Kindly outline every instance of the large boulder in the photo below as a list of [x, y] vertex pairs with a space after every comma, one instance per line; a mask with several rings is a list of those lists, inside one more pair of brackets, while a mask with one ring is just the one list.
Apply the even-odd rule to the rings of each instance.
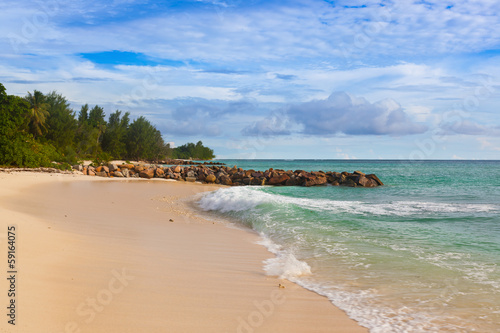
[[262, 184], [265, 179], [264, 177], [260, 178], [251, 178], [250, 185], [262, 185]]
[[382, 181], [374, 174], [370, 174], [366, 175], [366, 177], [375, 181], [377, 185], [378, 186], [382, 186], [384, 185]]
[[94, 174], [96, 174], [96, 176], [103, 177], [108, 177], [108, 173], [107, 173], [104, 171], [98, 171]]
[[173, 172], [176, 173], [180, 173], [184, 170], [183, 169], [180, 165], [178, 165], [174, 168]]
[[123, 168], [125, 169], [121, 169], [121, 173], [122, 173], [124, 177], [128, 178], [130, 175], [130, 170], [127, 168]]
[[216, 178], [214, 174], [210, 174], [206, 176], [205, 181], [208, 183], [214, 183], [216, 180]]
[[323, 185], [327, 183], [327, 179], [326, 177], [316, 176], [312, 176], [305, 179], [304, 186], [308, 187], [315, 186]]
[[293, 174], [291, 178], [290, 176], [290, 180], [289, 178], [285, 183], [286, 186], [294, 186], [298, 185], [297, 182], [297, 180], [295, 176]]
[[149, 179], [153, 178], [155, 173], [154, 169], [150, 168], [144, 170], [139, 173], [139, 177]]
[[118, 171], [119, 169], [117, 165], [112, 163], [109, 163], [108, 166], [107, 166], [110, 172]]
[[283, 173], [285, 174], [279, 174], [273, 173], [274, 175], [269, 179], [268, 184], [271, 185], [285, 185], [285, 184], [290, 178], [291, 177], [287, 175], [289, 174]]
[[163, 178], [165, 177], [165, 173], [163, 169], [161, 168], [156, 168], [154, 174], [157, 178]]
[[218, 178], [220, 182], [220, 184], [229, 186], [233, 184], [231, 178], [227, 175], [222, 175]]
[[134, 165], [129, 163], [130, 164], [124, 164], [120, 165], [120, 168], [123, 169], [125, 168], [130, 169], [134, 169], [135, 167]]

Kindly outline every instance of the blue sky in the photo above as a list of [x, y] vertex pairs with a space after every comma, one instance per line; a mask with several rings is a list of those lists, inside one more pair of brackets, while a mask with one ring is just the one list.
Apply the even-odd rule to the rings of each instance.
[[334, 1], [306, 0], [272, 1], [247, 0], [135, 1], [129, 0], [103, 1], [17, 1], [5, 0], [0, 3], [0, 82], [6, 86], [8, 93], [22, 96], [35, 89], [45, 92], [55, 90], [67, 97], [76, 112], [85, 103], [102, 105], [108, 115], [117, 109], [130, 112], [133, 118], [144, 115], [161, 130], [166, 140], [180, 144], [201, 140], [223, 158], [500, 159], [500, 2], [488, 0], [454, 1]]

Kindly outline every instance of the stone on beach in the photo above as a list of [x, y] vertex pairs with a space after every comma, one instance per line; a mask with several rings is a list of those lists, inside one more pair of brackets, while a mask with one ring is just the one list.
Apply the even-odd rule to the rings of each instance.
[[118, 166], [112, 162], [107, 165], [95, 168], [91, 166], [85, 167], [75, 166], [74, 170], [80, 170], [84, 174], [106, 177], [137, 178], [158, 178], [173, 179], [178, 181], [199, 182], [229, 186], [262, 186], [266, 185], [277, 186], [303, 186], [307, 187], [331, 185], [335, 186], [358, 187], [370, 188], [385, 185], [375, 174], [366, 174], [357, 170], [353, 172], [315, 171], [295, 170], [283, 170], [270, 168], [264, 171], [258, 171], [251, 169], [245, 170], [236, 166], [230, 167], [223, 165], [193, 165], [185, 166], [177, 165], [168, 167], [152, 164], [123, 164]]
[[213, 183], [217, 180], [216, 179], [215, 175], [211, 174], [209, 174], [205, 179], [206, 182], [209, 183]]
[[145, 178], [150, 179], [154, 177], [155, 173], [154, 169], [147, 169], [140, 172], [139, 175], [141, 178]]

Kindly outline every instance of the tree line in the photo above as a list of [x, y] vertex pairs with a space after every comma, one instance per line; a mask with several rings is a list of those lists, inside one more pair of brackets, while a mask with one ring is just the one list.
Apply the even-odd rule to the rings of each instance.
[[97, 164], [114, 159], [121, 159], [159, 161], [165, 158], [207, 160], [215, 157], [212, 149], [204, 146], [202, 142], [186, 144], [173, 149], [163, 139], [160, 131], [143, 116], [130, 120], [130, 113], [117, 110], [109, 115], [107, 120], [103, 108], [97, 105], [91, 107], [87, 104], [83, 105], [77, 115], [71, 108], [66, 98], [54, 91], [46, 94], [36, 90], [22, 97], [7, 94], [4, 86], [0, 82], [0, 165], [26, 167], [52, 166], [52, 160], [72, 165], [83, 159], [91, 159]]

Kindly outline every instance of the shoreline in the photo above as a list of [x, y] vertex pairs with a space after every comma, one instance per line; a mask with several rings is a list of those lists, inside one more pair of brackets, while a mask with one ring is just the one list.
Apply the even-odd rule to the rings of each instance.
[[[262, 261], [274, 256], [262, 246], [255, 243], [261, 238], [255, 233], [198, 218], [200, 213], [189, 210], [180, 200], [201, 192], [220, 188], [216, 186], [157, 180], [113, 180], [75, 175], [26, 173], [0, 174], [2, 235], [5, 240], [7, 227], [14, 220], [19, 228], [19, 308], [17, 329], [21, 332], [110, 332], [128, 331], [175, 332], [368, 332], [324, 297], [288, 281], [265, 275]], [[0, 326], [8, 329], [6, 319]], [[0, 286], [7, 291], [6, 280]]]

